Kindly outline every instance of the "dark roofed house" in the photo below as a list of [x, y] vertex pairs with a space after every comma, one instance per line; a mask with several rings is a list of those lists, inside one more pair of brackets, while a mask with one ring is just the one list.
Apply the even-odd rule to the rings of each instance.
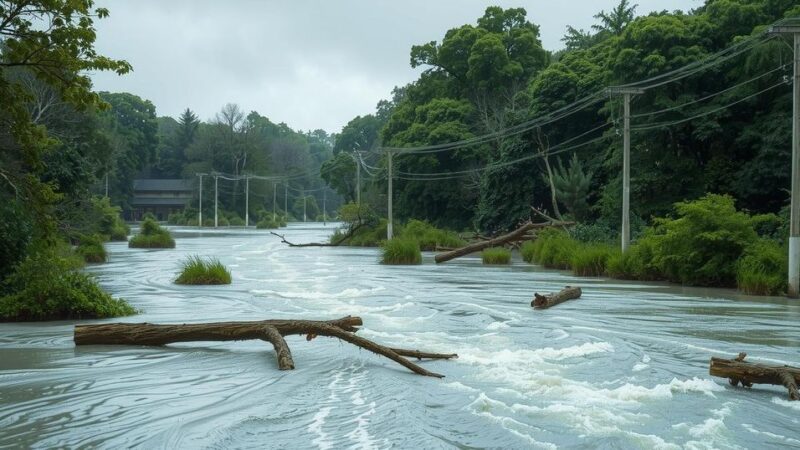
[[169, 214], [182, 211], [192, 198], [194, 187], [193, 182], [182, 179], [136, 179], [134, 183], [134, 196], [132, 202], [129, 220], [140, 220], [144, 214], [150, 212], [159, 220], [166, 220]]

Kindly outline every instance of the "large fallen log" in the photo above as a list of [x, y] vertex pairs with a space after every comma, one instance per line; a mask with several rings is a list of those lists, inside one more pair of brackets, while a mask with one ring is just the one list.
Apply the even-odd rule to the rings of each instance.
[[580, 298], [582, 291], [580, 287], [575, 287], [567, 286], [556, 294], [543, 295], [536, 293], [534, 294], [534, 298], [531, 302], [531, 306], [535, 309], [545, 309], [572, 299]]
[[473, 243], [463, 247], [450, 251], [435, 255], [435, 263], [441, 263], [489, 248], [494, 247], [501, 246], [508, 243], [526, 239], [528, 230], [544, 228], [555, 226], [567, 226], [572, 224], [572, 222], [555, 222], [535, 223], [527, 222], [515, 230], [504, 235], [494, 238]]
[[740, 353], [736, 359], [727, 359], [712, 357], [710, 361], [710, 375], [729, 379], [729, 383], [733, 386], [740, 384], [744, 387], [749, 388], [754, 384], [763, 384], [782, 385], [787, 388], [790, 400], [800, 400], [800, 394], [797, 389], [800, 382], [800, 368], [788, 366], [780, 366], [748, 363], [744, 361], [747, 353]]
[[294, 370], [294, 364], [290, 350], [284, 338], [290, 335], [305, 335], [308, 342], [318, 336], [334, 337], [388, 358], [404, 366], [416, 374], [441, 378], [445, 376], [431, 372], [409, 361], [406, 357], [421, 359], [446, 359], [457, 358], [457, 354], [442, 354], [387, 347], [354, 334], [363, 323], [360, 317], [348, 316], [340, 319], [327, 321], [297, 320], [270, 320], [243, 322], [227, 322], [188, 324], [116, 323], [110, 324], [76, 325], [74, 331], [74, 341], [76, 345], [136, 345], [159, 346], [177, 342], [204, 341], [230, 341], [258, 339], [270, 342], [275, 349], [279, 370]]

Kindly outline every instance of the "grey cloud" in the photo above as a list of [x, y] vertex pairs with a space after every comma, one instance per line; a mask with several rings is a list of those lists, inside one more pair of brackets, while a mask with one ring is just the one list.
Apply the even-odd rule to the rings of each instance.
[[[105, 73], [92, 74], [98, 90], [128, 91], [153, 101], [159, 115], [177, 116], [187, 106], [204, 118], [212, 118], [224, 103], [232, 102], [298, 129], [321, 128], [335, 132], [354, 116], [372, 113], [378, 100], [389, 97], [392, 87], [413, 81], [420, 72], [409, 67], [409, 52], [412, 45], [440, 39], [449, 28], [474, 22], [488, 5], [526, 8], [530, 19], [540, 25], [544, 47], [556, 50], [567, 24], [586, 29], [595, 21], [591, 17], [601, 9], [611, 9], [617, 0], [527, 1], [426, 0], [398, 1], [366, 0], [316, 1], [305, 0], [265, 1], [244, 0], [223, 2], [203, 0], [100, 0], [98, 5], [109, 8], [112, 17], [98, 22], [97, 48], [102, 54], [128, 60], [134, 67], [134, 73], [121, 77]], [[663, 9], [685, 9], [699, 6], [699, 0], [640, 0], [639, 13]]]

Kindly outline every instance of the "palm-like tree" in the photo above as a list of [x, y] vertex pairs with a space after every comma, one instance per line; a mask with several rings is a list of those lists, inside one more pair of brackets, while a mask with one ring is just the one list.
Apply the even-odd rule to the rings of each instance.
[[603, 31], [607, 31], [615, 35], [620, 35], [627, 25], [634, 19], [635, 11], [638, 6], [635, 4], [631, 5], [628, 0], [622, 0], [619, 4], [608, 13], [602, 11], [593, 17], [599, 19], [601, 23], [591, 27], [599, 32]]

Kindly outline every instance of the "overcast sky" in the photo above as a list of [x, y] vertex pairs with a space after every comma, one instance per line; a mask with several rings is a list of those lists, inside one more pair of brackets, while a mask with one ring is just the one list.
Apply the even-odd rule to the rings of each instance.
[[[562, 47], [561, 39], [567, 25], [587, 29], [596, 21], [591, 17], [600, 10], [610, 10], [619, 0], [503, 0], [488, 2], [473, 0], [226, 0], [99, 0], [97, 5], [110, 9], [111, 17], [97, 22], [98, 33], [96, 47], [101, 54], [129, 61], [135, 70], [124, 77], [103, 73], [93, 75], [96, 90], [127, 91], [150, 100], [156, 105], [158, 115], [177, 116], [188, 106], [204, 120], [212, 118], [226, 102], [238, 103], [246, 111], [255, 110], [276, 122], [285, 122], [292, 128], [305, 130], [321, 128], [335, 133], [354, 116], [372, 113], [377, 102], [389, 96], [393, 87], [413, 81], [419, 73], [409, 67], [409, 52], [412, 45], [441, 39], [447, 30], [467, 23], [474, 24], [487, 6], [524, 7], [530, 20], [540, 26], [545, 49], [554, 50]], [[639, 4], [638, 14], [659, 10], [691, 9], [702, 5], [702, 0], [633, 0]]]

